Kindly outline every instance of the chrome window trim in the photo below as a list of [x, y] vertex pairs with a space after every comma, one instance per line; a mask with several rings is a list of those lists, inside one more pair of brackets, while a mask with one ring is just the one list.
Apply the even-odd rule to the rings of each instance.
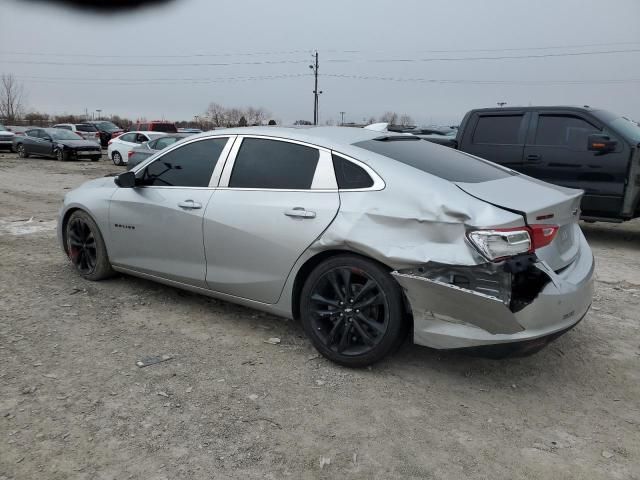
[[[385, 182], [375, 170], [365, 163], [342, 153], [335, 151], [331, 151], [332, 155], [335, 155], [360, 167], [369, 175], [374, 182], [372, 186], [364, 188], [343, 189], [339, 189], [340, 192], [352, 192], [375, 191], [383, 190], [386, 186]], [[331, 162], [332, 167], [333, 169], [333, 162]], [[335, 171], [334, 173], [334, 179], [335, 177]]]
[[221, 173], [223, 169], [233, 145], [236, 143], [237, 135], [227, 135], [214, 135], [194, 138], [184, 142], [178, 142], [168, 147], [166, 151], [162, 150], [156, 154], [152, 155], [147, 159], [139, 164], [131, 170], [137, 175], [137, 173], [152, 163], [159, 160], [167, 154], [176, 149], [192, 143], [220, 138], [227, 138], [227, 143], [225, 144], [212, 173], [207, 187], [168, 186], [157, 186], [153, 185], [136, 187], [137, 188], [166, 189], [209, 189], [216, 188], [219, 182]]
[[[333, 164], [331, 160], [331, 150], [311, 143], [277, 136], [246, 134], [248, 135], [239, 135], [228, 158], [219, 183], [219, 190], [281, 192], [337, 192], [337, 184], [333, 170]], [[279, 141], [296, 144], [315, 149], [319, 152], [319, 156], [311, 187], [307, 189], [293, 189], [253, 188], [229, 187], [229, 183], [238, 152], [245, 138], [253, 138]], [[333, 178], [328, 178], [331, 173]]]

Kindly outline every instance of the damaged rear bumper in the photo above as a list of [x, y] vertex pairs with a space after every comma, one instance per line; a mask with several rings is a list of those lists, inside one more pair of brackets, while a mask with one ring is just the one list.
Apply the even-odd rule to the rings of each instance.
[[[570, 329], [584, 317], [591, 305], [593, 292], [594, 258], [584, 236], [580, 234], [580, 246], [578, 255], [570, 265], [558, 272], [554, 272], [541, 261], [528, 267], [536, 276], [545, 275], [545, 282], [531, 299], [526, 300], [526, 305], [511, 296], [516, 290], [505, 286], [501, 276], [483, 278], [484, 285], [494, 282], [496, 289], [478, 287], [471, 289], [447, 282], [439, 275], [419, 274], [415, 272], [396, 271], [392, 274], [404, 289], [410, 305], [414, 321], [414, 343], [438, 349], [452, 349], [530, 341], [554, 335]], [[505, 296], [495, 293], [509, 289]]]

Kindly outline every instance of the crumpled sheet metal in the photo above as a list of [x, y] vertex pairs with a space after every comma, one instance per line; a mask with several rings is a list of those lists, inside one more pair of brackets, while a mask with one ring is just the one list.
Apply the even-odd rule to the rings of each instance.
[[463, 323], [476, 326], [493, 334], [512, 334], [524, 330], [517, 320], [513, 312], [500, 299], [423, 277], [393, 272], [392, 274], [405, 290], [411, 307], [416, 324], [431, 318], [452, 323]]
[[468, 195], [453, 184], [434, 177], [419, 175], [408, 176], [405, 171], [403, 177], [388, 180], [385, 190], [366, 192], [340, 192], [341, 207], [331, 225], [311, 248], [318, 251], [334, 248], [348, 249], [376, 259], [395, 269], [407, 268], [432, 261], [448, 264], [463, 265], [475, 265], [487, 262], [466, 240], [466, 233], [469, 228], [523, 225], [523, 220], [521, 216], [498, 208]]

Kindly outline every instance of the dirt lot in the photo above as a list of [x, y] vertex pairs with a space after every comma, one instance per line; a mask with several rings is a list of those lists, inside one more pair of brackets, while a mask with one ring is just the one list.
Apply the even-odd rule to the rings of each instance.
[[[41, 159], [18, 160], [14, 155], [0, 153], [0, 479], [147, 479], [278, 478], [615, 479], [640, 479], [640, 221], [621, 225], [582, 225], [598, 259], [595, 307], [580, 325], [543, 351], [529, 358], [493, 361], [434, 351], [407, 343], [396, 356], [368, 370], [347, 370], [318, 357], [297, 324], [247, 309], [126, 276], [99, 283], [84, 282], [72, 270], [55, 241], [55, 218], [64, 192], [91, 178], [119, 169], [107, 161], [64, 163]], [[154, 355], [171, 355], [174, 359], [144, 368], [136, 367], [136, 361]], [[283, 339], [279, 346], [265, 343], [271, 336]]]

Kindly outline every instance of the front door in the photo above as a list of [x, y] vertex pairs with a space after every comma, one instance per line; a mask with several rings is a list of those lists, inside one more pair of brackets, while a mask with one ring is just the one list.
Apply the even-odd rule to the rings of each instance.
[[583, 211], [587, 212], [595, 207], [600, 210], [600, 214], [612, 213], [620, 209], [625, 186], [629, 154], [624, 151], [624, 144], [619, 141], [616, 151], [605, 153], [588, 151], [588, 138], [590, 134], [603, 134], [602, 129], [587, 119], [569, 113], [541, 112], [533, 121], [534, 128], [525, 146], [524, 162], [521, 172], [531, 176], [558, 185], [585, 190], [585, 197], [583, 201]]
[[206, 268], [202, 229], [204, 212], [214, 193], [214, 185], [211, 181], [213, 172], [229, 138], [219, 138], [199, 139], [181, 145], [167, 152], [136, 174], [140, 186], [133, 188], [119, 188], [111, 199], [110, 214], [111, 249], [109, 254], [113, 264], [204, 288]]
[[303, 144], [259, 137], [247, 137], [237, 140], [222, 177], [221, 183], [205, 213], [204, 226], [204, 238], [207, 263], [207, 284], [212, 290], [265, 303], [275, 303], [279, 298], [288, 275], [300, 255], [315, 241], [334, 219], [339, 207], [339, 199], [331, 162], [330, 152]]

